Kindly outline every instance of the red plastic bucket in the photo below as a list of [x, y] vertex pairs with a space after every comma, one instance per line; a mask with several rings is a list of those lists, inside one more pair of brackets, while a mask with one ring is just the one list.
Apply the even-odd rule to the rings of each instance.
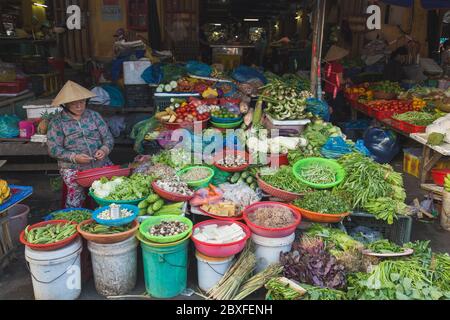
[[447, 175], [450, 174], [450, 169], [433, 169], [431, 172], [432, 178], [436, 185], [437, 184], [439, 186], [444, 186], [444, 180]]

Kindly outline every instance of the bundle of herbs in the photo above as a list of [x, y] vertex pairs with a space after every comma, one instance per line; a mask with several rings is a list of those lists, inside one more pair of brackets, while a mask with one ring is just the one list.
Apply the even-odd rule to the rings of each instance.
[[371, 272], [367, 273], [359, 273], [351, 274], [348, 278], [348, 290], [347, 294], [350, 299], [368, 300], [433, 300], [450, 299], [450, 292], [449, 288], [450, 278], [450, 257], [446, 254], [433, 254], [429, 248], [429, 242], [420, 242], [405, 244], [405, 248], [411, 248], [415, 250], [414, 254], [407, 258], [392, 260], [384, 260], [372, 268]]
[[303, 236], [300, 242], [294, 243], [292, 250], [288, 253], [281, 253], [280, 261], [284, 268], [283, 272], [285, 277], [296, 281], [324, 288], [338, 289], [346, 287], [346, 275], [344, 265], [340, 264], [335, 257], [327, 252], [325, 243], [321, 238], [315, 237]]
[[347, 191], [351, 195], [351, 200], [353, 209], [363, 208], [379, 219], [386, 220], [390, 225], [397, 218], [397, 214], [408, 214], [407, 208], [404, 204], [406, 197], [406, 193], [403, 187], [403, 180], [401, 174], [394, 171], [392, 167], [388, 164], [382, 165], [363, 155], [358, 153], [352, 153], [341, 158], [339, 161], [346, 171], [347, 174], [343, 182], [337, 189]]
[[349, 199], [349, 195], [343, 192], [334, 192], [327, 190], [317, 191], [308, 193], [301, 199], [296, 200], [293, 204], [298, 207], [312, 212], [327, 214], [339, 214], [346, 213], [351, 211], [351, 205]]
[[345, 232], [335, 228], [327, 228], [320, 224], [313, 224], [306, 233], [307, 236], [312, 237], [320, 237], [325, 242], [328, 252], [336, 258], [338, 262], [342, 264], [348, 272], [354, 272], [366, 270], [368, 264], [370, 264], [369, 258], [364, 257], [362, 254], [364, 248], [363, 244], [349, 236]]

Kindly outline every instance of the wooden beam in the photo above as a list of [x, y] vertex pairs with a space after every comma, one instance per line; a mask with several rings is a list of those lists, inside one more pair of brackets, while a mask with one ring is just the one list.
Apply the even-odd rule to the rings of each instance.
[[34, 143], [8, 143], [0, 143], [0, 154], [3, 156], [21, 156], [42, 155], [48, 155], [48, 150], [46, 144]]
[[0, 167], [0, 172], [24, 171], [57, 171], [58, 167], [57, 163], [34, 163], [32, 164], [8, 164], [2, 167]]

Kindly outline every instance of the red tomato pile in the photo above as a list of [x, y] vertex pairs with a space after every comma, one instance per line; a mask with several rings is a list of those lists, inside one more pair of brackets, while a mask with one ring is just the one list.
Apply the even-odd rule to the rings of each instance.
[[202, 121], [206, 120], [210, 118], [210, 113], [199, 113], [196, 106], [192, 104], [183, 103], [179, 108], [175, 110], [175, 112], [177, 116], [176, 123]]
[[388, 111], [399, 112], [407, 110], [411, 110], [411, 103], [410, 101], [398, 100], [377, 100], [369, 102], [366, 104], [371, 108], [376, 111]]

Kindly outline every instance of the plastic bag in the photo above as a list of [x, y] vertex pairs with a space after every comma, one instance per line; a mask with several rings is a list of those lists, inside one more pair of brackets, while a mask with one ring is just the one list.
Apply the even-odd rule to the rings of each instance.
[[267, 82], [267, 80], [264, 74], [253, 68], [245, 66], [240, 66], [236, 68], [232, 74], [233, 79], [234, 79], [240, 82], [246, 82], [250, 81], [254, 79], [258, 79], [262, 81], [265, 85]]
[[122, 132], [126, 129], [125, 117], [121, 116], [113, 116], [105, 119], [110, 129], [111, 133], [115, 138], [119, 137]]
[[116, 86], [114, 85], [103, 85], [102, 88], [104, 90], [108, 93], [110, 99], [109, 106], [114, 107], [123, 107], [125, 104], [125, 100], [121, 90]]
[[360, 139], [355, 143], [355, 147], [354, 145], [355, 150], [364, 155], [370, 157], [371, 155], [370, 151], [368, 150], [364, 144], [364, 141], [361, 139]]
[[311, 99], [307, 99], [307, 104], [306, 111], [311, 113], [322, 118], [323, 120], [328, 122], [330, 120], [330, 116], [329, 107], [327, 103], [318, 99], [314, 98], [309, 98]]
[[158, 63], [158, 64], [151, 65], [151, 66], [144, 70], [141, 76], [141, 77], [146, 83], [151, 84], [158, 84], [162, 81], [163, 77], [162, 65]]
[[159, 125], [159, 121], [153, 117], [146, 120], [139, 122], [134, 126], [130, 135], [131, 139], [135, 139], [134, 149], [137, 153], [142, 154], [144, 150], [142, 144], [147, 133], [151, 132], [152, 131]]
[[193, 61], [188, 61], [186, 65], [187, 72], [192, 75], [204, 77], [208, 77], [211, 76], [212, 70], [212, 68], [208, 65], [204, 63], [197, 61], [195, 61], [191, 60]]
[[363, 226], [359, 226], [354, 228], [350, 231], [349, 235], [356, 240], [364, 244], [369, 244], [376, 241], [383, 239], [383, 235], [379, 232]]
[[20, 120], [17, 116], [13, 115], [2, 115], [4, 116], [0, 116], [0, 138], [14, 138], [18, 137], [20, 133], [18, 125], [20, 121]]
[[89, 102], [91, 104], [105, 105], [109, 105], [110, 103], [110, 98], [109, 94], [106, 90], [101, 87], [95, 87], [90, 91], [96, 95], [96, 96], [90, 99]]
[[256, 192], [252, 189], [245, 183], [242, 180], [240, 183], [236, 184], [225, 183], [218, 186], [224, 193], [223, 197], [224, 201], [230, 201], [236, 204], [240, 210], [250, 205], [262, 200], [262, 192], [258, 188]]
[[394, 132], [390, 130], [386, 130], [376, 127], [372, 127], [367, 129], [364, 135], [364, 144], [371, 154], [374, 160], [379, 163], [387, 163], [391, 162], [394, 158], [400, 151], [400, 145], [399, 140], [397, 136]]
[[335, 137], [329, 138], [325, 145], [322, 148], [321, 152], [324, 157], [334, 159], [340, 158], [346, 154], [353, 152], [352, 146], [346, 143], [346, 142], [343, 138], [339, 136], [340, 137]]

